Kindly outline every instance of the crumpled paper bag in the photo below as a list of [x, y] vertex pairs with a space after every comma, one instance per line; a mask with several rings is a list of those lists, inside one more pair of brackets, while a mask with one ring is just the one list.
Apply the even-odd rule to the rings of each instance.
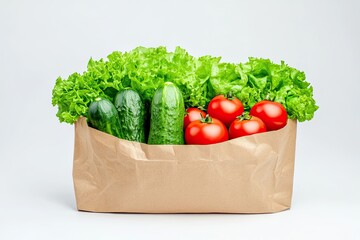
[[289, 120], [287, 125], [280, 130], [243, 137], [217, 144], [209, 145], [150, 145], [123, 140], [89, 127], [85, 118], [80, 118], [75, 125], [75, 145], [73, 171], [73, 176], [76, 200], [78, 210], [99, 212], [175, 213], [264, 213], [277, 212], [290, 208], [293, 184], [296, 132], [296, 120]]

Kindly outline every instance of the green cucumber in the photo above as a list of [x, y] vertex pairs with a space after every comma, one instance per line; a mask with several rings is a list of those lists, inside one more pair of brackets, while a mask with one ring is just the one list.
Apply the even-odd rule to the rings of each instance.
[[118, 112], [120, 123], [120, 129], [122, 134], [122, 138], [126, 140], [133, 141], [141, 142], [145, 143], [145, 107], [143, 102], [139, 94], [135, 91], [130, 89], [126, 89], [121, 91], [116, 95], [114, 103], [116, 108]]
[[95, 101], [90, 104], [88, 114], [88, 119], [91, 126], [99, 130], [112, 135], [120, 138], [121, 136], [120, 124], [117, 110], [112, 102], [106, 99], [96, 98]]
[[177, 86], [170, 82], [166, 82], [163, 87], [156, 89], [151, 105], [150, 129], [148, 143], [151, 144], [184, 144], [183, 128], [183, 124], [185, 112], [184, 103], [183, 97], [181, 92]]

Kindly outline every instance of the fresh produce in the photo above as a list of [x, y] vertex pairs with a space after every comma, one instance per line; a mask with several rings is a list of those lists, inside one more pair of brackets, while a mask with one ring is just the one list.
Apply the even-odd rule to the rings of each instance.
[[99, 130], [120, 138], [121, 134], [120, 122], [118, 117], [118, 113], [115, 107], [112, 102], [107, 99], [96, 98], [95, 101], [90, 104], [89, 108], [88, 119], [91, 126]]
[[228, 126], [235, 120], [237, 116], [241, 115], [244, 111], [244, 109], [243, 105], [240, 100], [230, 94], [230, 95], [227, 96], [221, 95], [214, 97], [209, 103], [207, 111], [210, 116], [215, 118], [221, 121], [227, 126]]
[[184, 118], [184, 129], [192, 122], [198, 120], [202, 119], [201, 118], [206, 116], [206, 113], [198, 108], [189, 108], [186, 110], [186, 114]]
[[185, 131], [185, 140], [186, 144], [193, 144], [202, 145], [218, 143], [223, 142], [228, 140], [229, 138], [228, 132], [226, 127], [219, 119], [213, 118], [208, 115], [206, 117], [201, 119], [202, 120], [197, 120], [189, 124]]
[[245, 63], [228, 63], [220, 62], [220, 57], [203, 56], [196, 58], [188, 54], [184, 49], [177, 47], [174, 52], [167, 51], [165, 47], [152, 48], [138, 47], [129, 52], [113, 52], [105, 59], [96, 60], [90, 59], [86, 71], [81, 74], [75, 73], [64, 79], [59, 77], [56, 81], [52, 94], [52, 104], [58, 106], [57, 116], [61, 122], [73, 123], [81, 116], [88, 117], [89, 104], [99, 97], [113, 101], [119, 91], [126, 88], [130, 88], [138, 92], [146, 104], [150, 103], [156, 90], [168, 81], [175, 83], [183, 95], [186, 108], [193, 107], [201, 107], [206, 108], [212, 98], [218, 95], [232, 92], [242, 103], [248, 112], [256, 103], [265, 99], [281, 103], [285, 108], [290, 119], [296, 119], [301, 122], [312, 119], [318, 107], [313, 98], [313, 89], [305, 79], [305, 73], [286, 65], [283, 61], [279, 64], [273, 63], [269, 59], [251, 58]]
[[243, 114], [243, 115], [235, 119], [230, 126], [229, 131], [230, 140], [231, 139], [254, 134], [264, 132], [266, 132], [266, 127], [264, 123], [260, 118], [246, 114]]
[[136, 91], [130, 89], [121, 90], [116, 96], [114, 102], [116, 108], [118, 112], [120, 123], [120, 130], [122, 134], [121, 138], [127, 140], [141, 142], [145, 143], [145, 113], [144, 104], [140, 96]]
[[155, 92], [152, 102], [151, 106], [151, 110], [150, 129], [148, 143], [151, 144], [184, 144], [184, 140], [183, 129], [185, 110], [184, 106], [184, 102], [182, 94], [178, 87], [174, 84], [170, 82], [166, 82], [163, 87], [158, 88]]
[[245, 110], [250, 110], [254, 104], [265, 99], [281, 103], [285, 108], [290, 119], [296, 119], [301, 122], [312, 119], [315, 112], [318, 108], [313, 97], [313, 89], [308, 82], [305, 81], [305, 74], [297, 69], [288, 66], [283, 61], [279, 64], [275, 64], [268, 59], [254, 58], [249, 58], [249, 62], [237, 64], [221, 63], [213, 65], [212, 75], [209, 81], [210, 85], [208, 89], [212, 89], [214, 93], [224, 93], [231, 92], [244, 103]]
[[284, 127], [287, 123], [288, 117], [287, 113], [284, 107], [279, 103], [266, 100], [264, 100], [257, 103], [252, 107], [250, 111], [250, 115], [255, 116], [261, 119], [265, 124], [268, 131], [277, 130]]

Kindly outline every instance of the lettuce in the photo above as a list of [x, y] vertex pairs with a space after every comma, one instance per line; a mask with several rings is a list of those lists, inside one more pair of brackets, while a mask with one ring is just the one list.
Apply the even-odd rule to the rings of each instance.
[[239, 64], [223, 63], [214, 66], [210, 80], [210, 84], [215, 94], [226, 94], [231, 92], [243, 102], [246, 110], [250, 110], [253, 105], [259, 101], [266, 99], [281, 103], [287, 110], [289, 118], [296, 119], [301, 122], [307, 120], [311, 120], [315, 112], [318, 108], [313, 97], [313, 89], [308, 82], [305, 81], [305, 73], [288, 66], [283, 61], [279, 64], [275, 64], [268, 59], [254, 58], [249, 58], [248, 62]]
[[305, 81], [304, 73], [283, 63], [275, 64], [267, 59], [249, 58], [248, 63], [220, 63], [221, 57], [204, 56], [196, 58], [188, 54], [184, 49], [178, 47], [171, 53], [164, 47], [152, 48], [138, 47], [129, 52], [120, 52], [116, 51], [107, 56], [107, 59], [94, 60], [90, 59], [87, 66], [87, 70], [82, 74], [76, 73], [72, 74], [66, 79], [58, 78], [53, 89], [52, 105], [58, 106], [57, 116], [61, 122], [73, 123], [81, 116], [87, 116], [88, 106], [95, 98], [100, 97], [113, 100], [118, 91], [125, 88], [131, 88], [139, 92], [146, 102], [150, 102], [155, 90], [167, 81], [173, 82], [179, 87], [183, 94], [186, 107], [206, 107], [209, 102], [215, 95], [224, 94], [231, 92], [242, 101], [246, 109], [250, 109], [258, 101], [268, 99], [282, 103], [287, 110], [290, 118], [296, 118], [300, 121], [312, 119], [317, 107], [313, 98], [313, 90], [309, 83]]

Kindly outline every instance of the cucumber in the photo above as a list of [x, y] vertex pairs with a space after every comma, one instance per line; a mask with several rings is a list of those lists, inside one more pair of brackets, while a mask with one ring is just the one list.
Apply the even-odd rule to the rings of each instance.
[[120, 138], [121, 136], [120, 124], [117, 111], [113, 103], [106, 99], [96, 98], [95, 101], [90, 104], [88, 112], [88, 119], [91, 126], [99, 130], [112, 135]]
[[180, 90], [174, 84], [170, 82], [166, 82], [163, 87], [156, 89], [151, 105], [150, 128], [148, 143], [151, 144], [184, 144], [183, 128], [183, 124], [185, 112], [184, 102], [182, 94]]
[[120, 123], [120, 129], [122, 134], [122, 138], [126, 140], [133, 141], [141, 142], [145, 143], [145, 109], [144, 104], [139, 94], [135, 91], [130, 89], [126, 89], [121, 91], [116, 95], [114, 103], [116, 108], [118, 112]]

